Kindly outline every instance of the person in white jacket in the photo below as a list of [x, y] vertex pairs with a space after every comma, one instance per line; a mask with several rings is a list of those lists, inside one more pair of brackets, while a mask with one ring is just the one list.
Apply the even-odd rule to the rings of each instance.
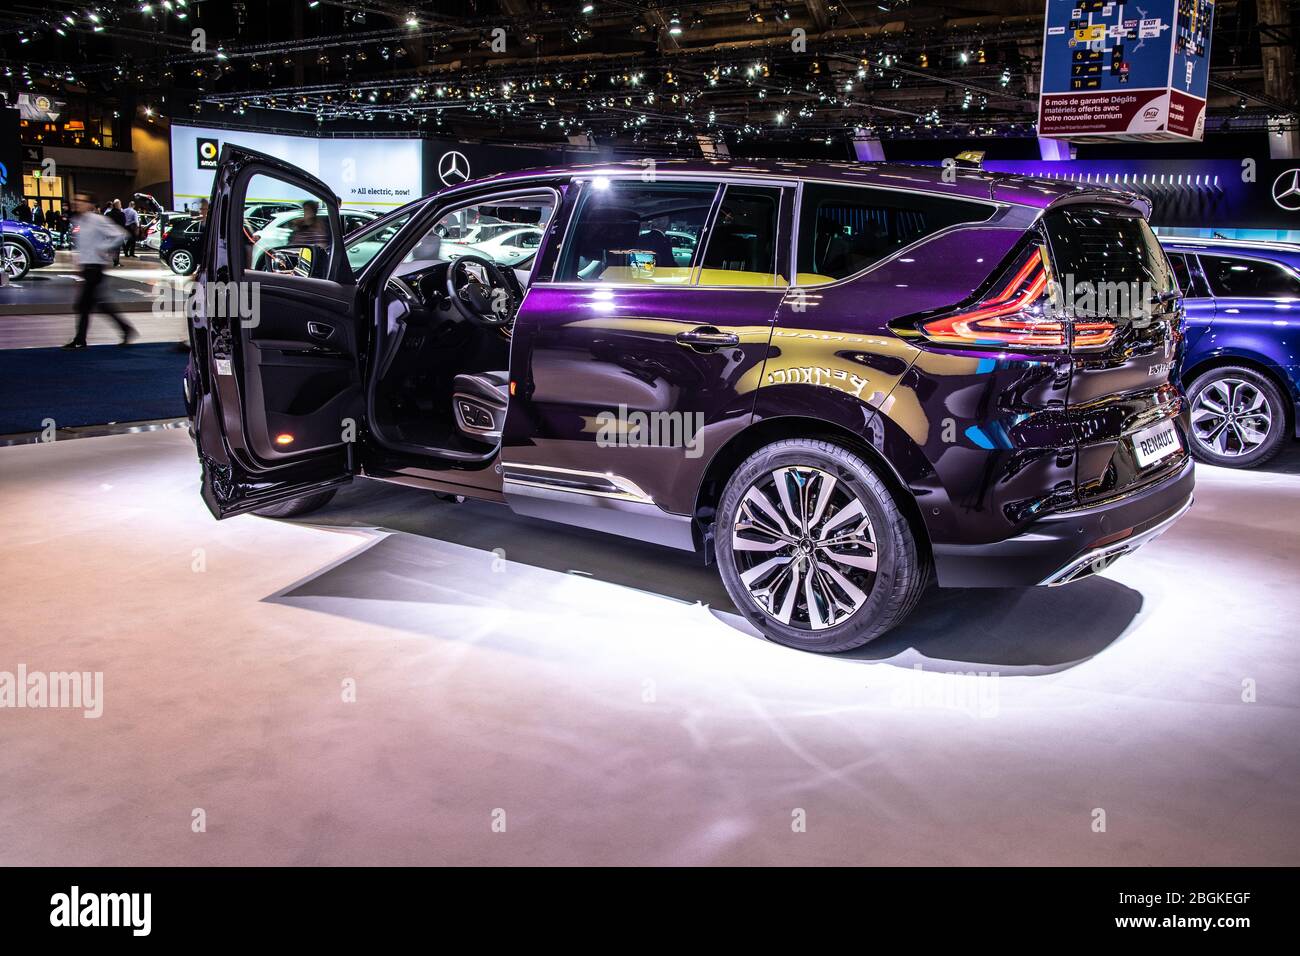
[[69, 350], [85, 348], [90, 315], [97, 305], [116, 323], [122, 335], [122, 345], [129, 344], [138, 334], [135, 328], [123, 318], [108, 300], [101, 297], [100, 289], [104, 276], [104, 269], [114, 257], [126, 236], [126, 231], [98, 211], [92, 197], [84, 193], [77, 193], [73, 201], [77, 256], [81, 269], [82, 287], [77, 305], [78, 319], [75, 337], [62, 348]]

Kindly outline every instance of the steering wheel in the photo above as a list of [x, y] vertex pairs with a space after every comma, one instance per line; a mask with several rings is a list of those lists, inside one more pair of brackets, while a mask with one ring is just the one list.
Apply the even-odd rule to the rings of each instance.
[[[502, 266], [482, 256], [466, 254], [452, 260], [447, 269], [447, 289], [450, 302], [459, 314], [469, 320], [493, 327], [506, 328], [512, 324], [519, 304], [523, 296], [523, 290], [512, 269]], [[470, 270], [468, 266], [477, 266], [478, 270]]]

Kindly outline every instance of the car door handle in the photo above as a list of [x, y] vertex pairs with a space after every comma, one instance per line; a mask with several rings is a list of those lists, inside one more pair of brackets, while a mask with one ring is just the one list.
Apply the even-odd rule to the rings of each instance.
[[679, 333], [675, 337], [678, 344], [699, 351], [712, 351], [720, 348], [738, 345], [740, 340], [738, 334], [729, 332], [723, 332], [712, 326], [702, 326], [691, 330]]
[[307, 324], [307, 330], [310, 335], [319, 339], [328, 339], [333, 333], [333, 327], [325, 323], [310, 321]]

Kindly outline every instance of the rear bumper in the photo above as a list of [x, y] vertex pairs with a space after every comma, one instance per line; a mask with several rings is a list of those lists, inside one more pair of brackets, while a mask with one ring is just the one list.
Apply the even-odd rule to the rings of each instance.
[[1179, 472], [1154, 485], [1107, 504], [1053, 514], [1033, 523], [1025, 533], [994, 543], [978, 545], [935, 545], [933, 549], [938, 583], [944, 587], [1007, 587], [1063, 584], [1090, 575], [1163, 533], [1192, 505], [1195, 467], [1190, 457]]

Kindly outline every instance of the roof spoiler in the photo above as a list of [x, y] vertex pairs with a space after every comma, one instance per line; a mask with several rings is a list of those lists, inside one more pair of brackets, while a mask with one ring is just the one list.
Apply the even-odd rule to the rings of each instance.
[[1048, 205], [1047, 210], [1059, 209], [1065, 206], [1087, 204], [1123, 205], [1134, 209], [1140, 213], [1145, 219], [1149, 219], [1153, 208], [1151, 200], [1137, 193], [1107, 188], [1081, 188], [1076, 191], [1062, 195]]

